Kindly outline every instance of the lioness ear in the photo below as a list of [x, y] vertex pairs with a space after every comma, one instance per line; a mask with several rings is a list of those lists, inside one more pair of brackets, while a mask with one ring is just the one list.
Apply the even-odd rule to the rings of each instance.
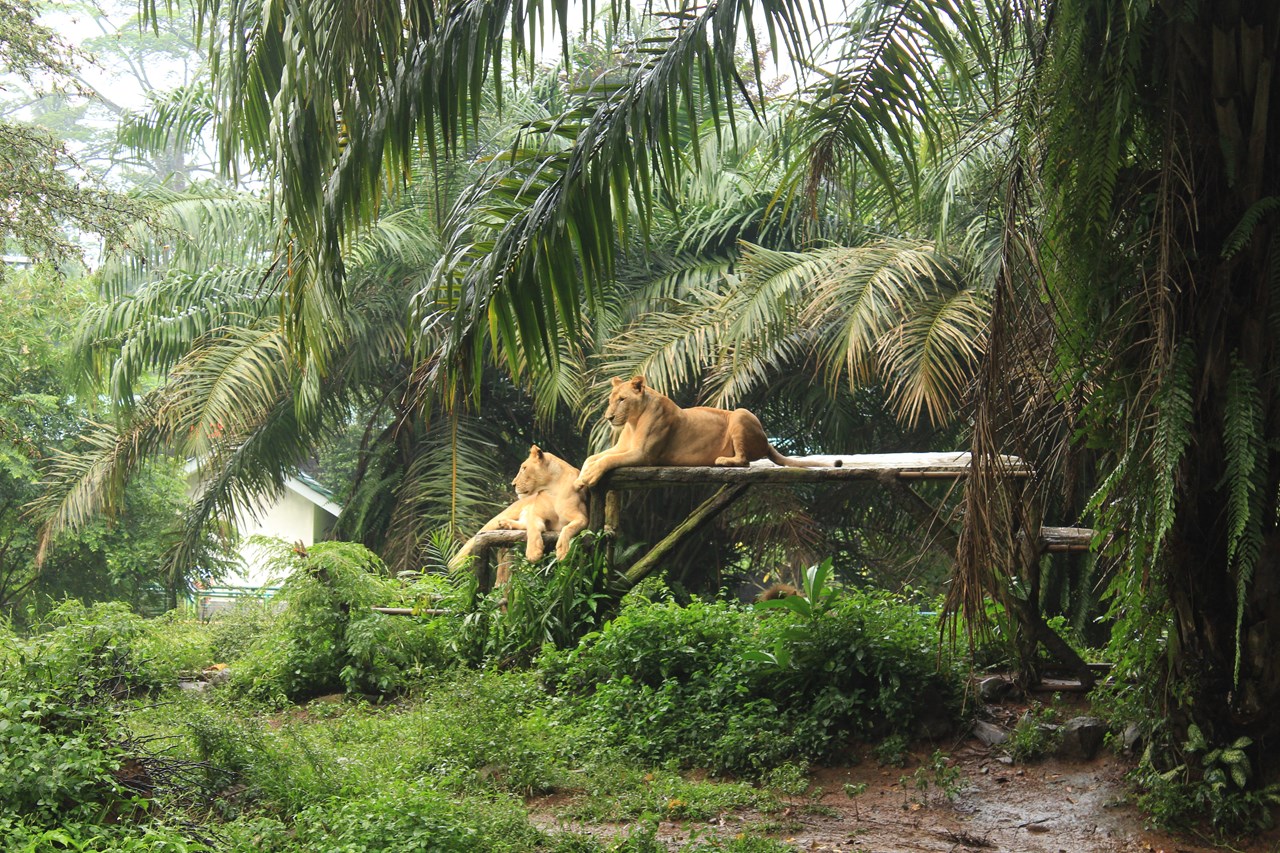
[[618, 377], [612, 377], [612, 384], [615, 388], [623, 383], [624, 380]]
[[631, 381], [631, 384], [636, 391], [642, 390], [645, 386], [645, 379], [643, 375], [634, 377]]
[[530, 458], [541, 458], [544, 452], [536, 445], [531, 445], [530, 452]]

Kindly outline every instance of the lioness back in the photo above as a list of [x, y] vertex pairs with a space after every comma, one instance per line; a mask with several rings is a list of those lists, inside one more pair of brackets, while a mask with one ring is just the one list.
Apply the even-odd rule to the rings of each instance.
[[613, 447], [588, 457], [576, 482], [579, 488], [591, 488], [608, 472], [618, 467], [657, 465], [680, 466], [744, 466], [757, 459], [768, 459], [776, 464], [791, 467], [827, 467], [827, 463], [786, 457], [772, 447], [758, 418], [746, 409], [728, 410], [709, 407], [682, 408], [663, 394], [647, 387], [644, 377], [638, 376], [630, 380], [615, 378], [604, 418], [621, 431]]

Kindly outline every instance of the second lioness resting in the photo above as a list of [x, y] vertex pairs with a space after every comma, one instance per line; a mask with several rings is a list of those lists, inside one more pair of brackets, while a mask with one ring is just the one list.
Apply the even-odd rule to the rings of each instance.
[[588, 457], [576, 482], [579, 488], [591, 487], [608, 471], [621, 466], [744, 466], [754, 460], [767, 458], [776, 464], [791, 467], [825, 467], [826, 463], [792, 458], [782, 455], [769, 443], [759, 419], [747, 409], [728, 410], [709, 407], [682, 408], [664, 395], [646, 386], [644, 377], [636, 377], [630, 380], [615, 378], [605, 418], [621, 430], [613, 448]]
[[[513, 482], [518, 499], [482, 527], [480, 532], [501, 529], [527, 530], [526, 558], [533, 563], [544, 555], [543, 533], [558, 533], [555, 551], [558, 560], [567, 556], [571, 539], [587, 525], [588, 519], [585, 501], [575, 485], [579, 470], [556, 456], [533, 445]], [[449, 563], [455, 568], [475, 551], [476, 538], [472, 536]]]

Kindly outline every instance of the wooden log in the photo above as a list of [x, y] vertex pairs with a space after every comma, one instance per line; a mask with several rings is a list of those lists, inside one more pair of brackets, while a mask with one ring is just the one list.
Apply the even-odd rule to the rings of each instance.
[[683, 539], [696, 532], [733, 503], [745, 493], [749, 487], [746, 483], [735, 483], [724, 486], [700, 505], [682, 522], [626, 571], [622, 577], [623, 589], [630, 589], [650, 574]]
[[613, 535], [617, 533], [620, 522], [621, 508], [621, 494], [615, 490], [610, 490], [605, 493], [603, 509], [603, 524], [604, 532], [608, 535]]
[[1068, 527], [1047, 527], [1041, 527], [1040, 533], [1041, 541], [1045, 551], [1057, 553], [1062, 552], [1082, 552], [1090, 550], [1096, 531], [1090, 528]]
[[[476, 542], [473, 553], [472, 570], [476, 575], [478, 587], [482, 592], [488, 592], [507, 580], [508, 568], [507, 564], [500, 564], [495, 568], [493, 552], [498, 549], [518, 547], [522, 549], [527, 545], [527, 532], [523, 530], [491, 530], [477, 533], [475, 537]], [[549, 552], [554, 549], [559, 535], [554, 533], [543, 533], [544, 546]]]
[[594, 488], [590, 489], [587, 496], [588, 510], [588, 529], [599, 532], [603, 530], [605, 523], [605, 512], [606, 488], [601, 484], [597, 484]]
[[[475, 537], [477, 550], [498, 547], [506, 547], [525, 546], [527, 542], [527, 533], [523, 530], [491, 530], [477, 533]], [[554, 548], [559, 534], [547, 532], [543, 534], [544, 545], [550, 550]]]

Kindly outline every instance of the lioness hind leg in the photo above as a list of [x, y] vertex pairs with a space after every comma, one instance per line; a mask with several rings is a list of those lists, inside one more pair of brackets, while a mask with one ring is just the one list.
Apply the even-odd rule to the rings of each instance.
[[735, 455], [717, 457], [714, 464], [718, 466], [746, 466], [750, 460], [746, 451], [744, 431], [742, 425], [734, 412], [730, 417], [727, 427], [727, 437]]

